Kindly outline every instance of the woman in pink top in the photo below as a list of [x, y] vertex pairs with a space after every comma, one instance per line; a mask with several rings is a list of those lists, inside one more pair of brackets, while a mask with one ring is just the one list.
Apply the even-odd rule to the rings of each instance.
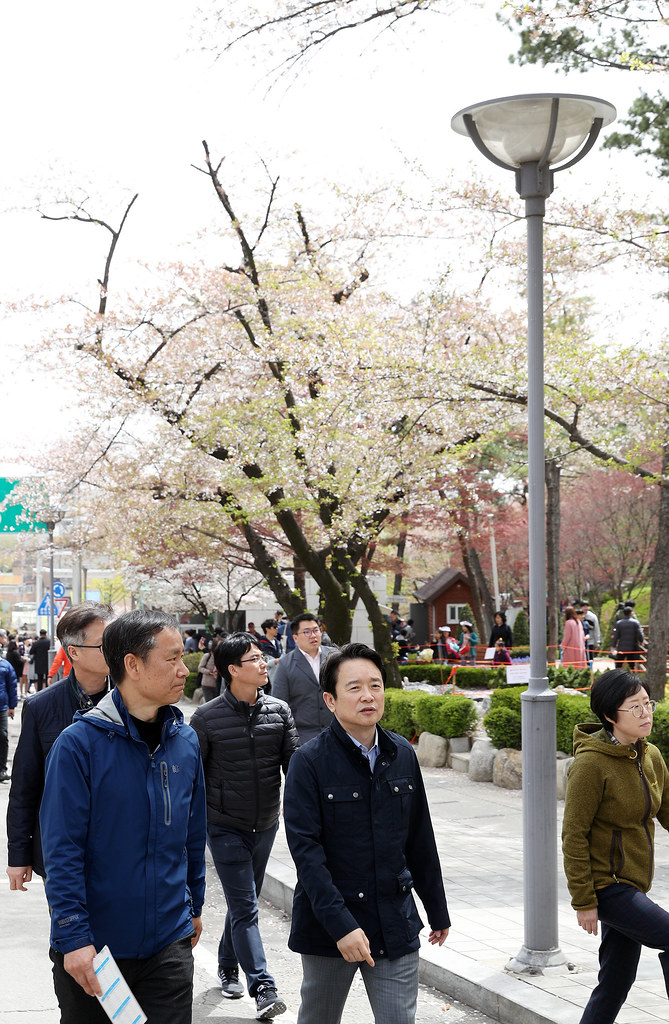
[[586, 668], [585, 636], [581, 622], [577, 618], [573, 606], [567, 606], [564, 611], [565, 617], [565, 624], [562, 645], [562, 656], [561, 660], [563, 666], [571, 665], [577, 668]]

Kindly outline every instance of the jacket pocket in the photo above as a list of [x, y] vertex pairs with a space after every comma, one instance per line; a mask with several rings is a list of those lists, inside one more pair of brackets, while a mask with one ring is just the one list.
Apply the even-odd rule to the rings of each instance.
[[620, 830], [613, 830], [611, 835], [610, 854], [610, 871], [612, 876], [615, 877], [619, 874], [622, 874], [625, 864], [625, 857], [623, 848], [622, 833]]
[[359, 905], [367, 902], [369, 897], [369, 886], [367, 878], [360, 878], [352, 879], [349, 877], [344, 879], [333, 879], [333, 883], [340, 893], [346, 904], [350, 906]]
[[408, 826], [413, 798], [416, 789], [413, 777], [399, 777], [385, 780], [392, 800], [389, 817], [395, 826], [399, 826], [402, 831]]
[[338, 829], [351, 828], [360, 808], [365, 805], [362, 789], [352, 784], [342, 786], [330, 786], [323, 789], [322, 794], [326, 819], [330, 825]]

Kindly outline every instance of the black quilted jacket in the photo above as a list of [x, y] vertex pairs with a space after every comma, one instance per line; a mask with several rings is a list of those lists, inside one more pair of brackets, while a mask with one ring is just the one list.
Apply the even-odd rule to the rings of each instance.
[[280, 806], [281, 771], [286, 773], [291, 756], [300, 745], [290, 709], [286, 703], [262, 692], [254, 705], [239, 701], [226, 688], [219, 697], [200, 706], [193, 714], [190, 724], [198, 736], [205, 773], [208, 823], [247, 832], [266, 830], [278, 821]]

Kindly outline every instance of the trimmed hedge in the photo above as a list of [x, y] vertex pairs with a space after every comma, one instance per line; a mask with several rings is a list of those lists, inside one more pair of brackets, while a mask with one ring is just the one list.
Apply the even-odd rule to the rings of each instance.
[[575, 725], [586, 722], [599, 722], [597, 716], [591, 711], [589, 697], [585, 695], [558, 694], [556, 708], [556, 741], [557, 750], [561, 750], [571, 756], [573, 752], [573, 736]]
[[669, 705], [665, 700], [657, 705], [654, 715], [653, 727], [650, 738], [653, 743], [659, 748], [666, 763], [669, 765]]
[[[455, 678], [456, 686], [463, 689], [490, 689], [505, 685], [505, 673], [504, 668], [458, 666]], [[449, 664], [415, 663], [406, 663], [399, 666], [400, 675], [407, 678], [409, 682], [426, 682], [432, 685], [444, 685], [449, 677], [453, 666]], [[449, 685], [453, 683], [452, 678]]]
[[183, 660], [186, 666], [189, 670], [189, 674], [186, 680], [184, 688], [184, 696], [191, 698], [196, 688], [197, 684], [198, 666], [203, 652], [184, 653]]
[[462, 735], [474, 726], [477, 718], [476, 707], [470, 699], [461, 695], [435, 695], [420, 691], [404, 691], [390, 688], [385, 691], [385, 711], [381, 722], [382, 726], [411, 740], [418, 734], [427, 731], [446, 738], [451, 738]]
[[[522, 749], [521, 728], [521, 693], [528, 688], [524, 687], [509, 687], [492, 693], [490, 710], [484, 719], [484, 727], [494, 746], [498, 748], [507, 747]], [[573, 732], [576, 725], [583, 722], [599, 720], [591, 711], [589, 696], [574, 694], [558, 694], [556, 700], [556, 750], [562, 750], [570, 756], [573, 752]], [[667, 728], [667, 739], [669, 742], [669, 729]], [[667, 723], [669, 728], [669, 718], [668, 714]]]

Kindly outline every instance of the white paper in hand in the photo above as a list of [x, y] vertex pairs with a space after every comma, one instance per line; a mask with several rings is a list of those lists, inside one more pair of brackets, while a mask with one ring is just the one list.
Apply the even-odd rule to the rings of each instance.
[[116, 1024], [145, 1024], [147, 1019], [125, 980], [121, 974], [117, 965], [107, 945], [93, 958], [93, 966], [102, 990], [102, 995], [97, 998], [109, 1018]]

